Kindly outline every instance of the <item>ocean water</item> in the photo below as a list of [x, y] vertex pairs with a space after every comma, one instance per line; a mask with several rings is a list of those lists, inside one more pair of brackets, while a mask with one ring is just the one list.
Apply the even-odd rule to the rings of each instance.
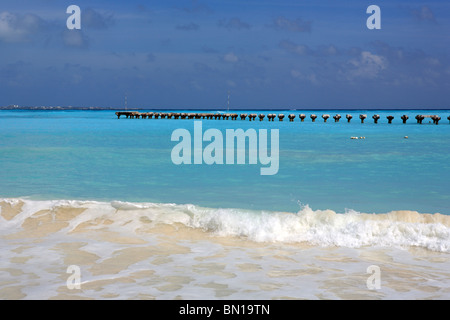
[[[117, 118], [113, 111], [35, 111], [15, 110], [0, 113], [0, 299], [355, 299], [449, 299], [450, 294], [450, 137], [449, 110], [319, 110], [239, 111], [235, 113], [284, 113], [284, 121], [213, 120], [135, 119]], [[227, 129], [279, 130], [279, 169], [276, 175], [260, 175], [263, 164], [174, 164], [170, 155], [177, 142], [170, 139], [176, 129], [185, 129], [194, 136], [194, 123], [201, 123], [203, 131], [216, 129], [225, 135]], [[420, 126], [414, 118], [417, 114], [437, 114], [442, 118], [438, 126], [426, 119]], [[80, 289], [69, 285], [71, 265], [79, 269]], [[338, 113], [343, 117], [337, 124], [331, 117], [325, 124], [320, 115]], [[375, 274], [380, 280], [376, 288], [369, 286]], [[287, 114], [297, 114], [295, 122], [289, 122]], [[375, 114], [382, 116], [377, 125], [371, 117]], [[410, 117], [405, 125], [400, 118], [404, 113]], [[386, 115], [395, 116], [391, 124], [387, 124]], [[308, 115], [303, 123], [297, 116], [302, 113]], [[360, 113], [368, 116], [363, 124], [359, 119]], [[346, 113], [354, 116], [349, 124], [345, 118]], [[367, 271], [374, 266], [380, 271], [376, 274]], [[312, 114], [319, 116], [314, 123], [308, 116]], [[203, 149], [210, 143], [203, 141]]]

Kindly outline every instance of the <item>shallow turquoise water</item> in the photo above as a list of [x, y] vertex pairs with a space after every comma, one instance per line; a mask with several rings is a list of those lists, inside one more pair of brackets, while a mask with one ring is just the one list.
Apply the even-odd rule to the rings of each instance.
[[[174, 165], [171, 159], [171, 150], [178, 143], [171, 141], [172, 131], [183, 127], [193, 134], [195, 120], [145, 119], [117, 119], [113, 111], [0, 111], [0, 197], [27, 197], [46, 200], [54, 199], [115, 200], [136, 202], [187, 203], [216, 208], [220, 207], [297, 212], [302, 204], [315, 209], [330, 209], [340, 212], [350, 209], [362, 212], [381, 213], [397, 210], [413, 210], [421, 212], [450, 214], [450, 125], [447, 118], [450, 114], [449, 110], [332, 110], [275, 111], [298, 116], [292, 124], [286, 117], [283, 122], [214, 120], [202, 120], [203, 129], [216, 128], [225, 134], [225, 129], [279, 129], [279, 172], [272, 176], [260, 176], [261, 165]], [[418, 114], [439, 114], [442, 119], [438, 125], [429, 124], [427, 119], [421, 126], [413, 118]], [[336, 123], [330, 118], [326, 124], [320, 117], [325, 113], [332, 115], [339, 113], [345, 118]], [[361, 113], [369, 115], [363, 125], [358, 118]], [[382, 117], [376, 125], [371, 118], [374, 113]], [[388, 124], [386, 118], [389, 113], [395, 117], [393, 124]], [[404, 125], [400, 119], [404, 113], [411, 118]], [[308, 117], [301, 123], [298, 117], [299, 113], [305, 113]], [[313, 112], [319, 116], [314, 124], [309, 117]], [[354, 116], [349, 124], [344, 116], [349, 113]], [[273, 113], [269, 111], [247, 111], [247, 113]], [[351, 140], [352, 136], [365, 137], [365, 139]]]

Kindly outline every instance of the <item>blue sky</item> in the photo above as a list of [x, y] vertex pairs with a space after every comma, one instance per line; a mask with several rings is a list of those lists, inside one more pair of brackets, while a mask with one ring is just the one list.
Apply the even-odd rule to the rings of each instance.
[[[227, 91], [231, 92], [231, 108], [450, 108], [450, 1], [389, 1], [283, 0], [279, 1], [199, 0], [130, 1], [80, 0], [1, 0], [0, 5], [0, 105], [42, 106], [122, 107], [127, 94], [129, 107], [152, 108], [224, 108], [227, 102]], [[81, 7], [81, 30], [68, 30], [65, 23], [69, 16], [65, 11], [70, 4]], [[367, 7], [373, 4], [381, 8], [381, 30], [370, 30], [366, 27]]]

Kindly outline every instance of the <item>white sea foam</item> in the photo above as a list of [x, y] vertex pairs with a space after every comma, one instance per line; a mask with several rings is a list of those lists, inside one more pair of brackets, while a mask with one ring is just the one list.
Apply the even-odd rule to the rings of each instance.
[[[21, 226], [27, 218], [36, 217], [38, 212], [44, 210], [54, 211], [61, 207], [67, 210], [76, 209], [85, 209], [83, 213], [73, 216], [69, 215], [68, 226], [57, 232], [71, 232], [81, 225], [100, 220], [108, 220], [108, 229], [118, 232], [138, 233], [142, 228], [165, 224], [181, 224], [191, 228], [206, 231], [209, 236], [226, 237], [237, 237], [256, 242], [281, 243], [306, 243], [319, 246], [332, 246], [356, 248], [367, 246], [396, 247], [419, 247], [438, 252], [450, 252], [450, 216], [438, 214], [423, 214], [412, 211], [397, 211], [384, 214], [374, 214], [360, 213], [350, 210], [344, 213], [337, 213], [331, 210], [314, 210], [307, 206], [302, 207], [298, 213], [256, 211], [237, 209], [204, 208], [189, 204], [183, 205], [147, 203], [135, 203], [116, 201], [111, 202], [79, 201], [39, 201], [6, 199], [0, 201], [13, 207], [20, 202], [24, 203], [22, 209], [14, 218], [7, 221], [2, 217], [1, 229]], [[90, 229], [105, 228], [105, 225], [91, 224]], [[54, 215], [53, 219], [57, 221], [58, 217]]]
[[[78, 201], [35, 201], [27, 199], [0, 199], [0, 247], [2, 254], [0, 261], [0, 299], [95, 298], [140, 299], [144, 298], [181, 299], [278, 299], [286, 297], [307, 299], [400, 298], [448, 298], [449, 234], [449, 216], [436, 214], [430, 215], [407, 211], [384, 214], [367, 214], [350, 211], [341, 214], [330, 210], [318, 211], [305, 206], [298, 213], [205, 208], [189, 204], [184, 205], [149, 203]], [[366, 268], [374, 263], [382, 269], [382, 290], [377, 293], [366, 287]], [[70, 265], [77, 265], [81, 271], [81, 290], [70, 291], [66, 286], [67, 270]]]

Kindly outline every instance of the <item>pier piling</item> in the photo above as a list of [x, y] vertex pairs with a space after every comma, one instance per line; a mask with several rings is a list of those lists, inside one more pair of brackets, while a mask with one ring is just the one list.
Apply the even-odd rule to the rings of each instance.
[[416, 119], [418, 124], [422, 124], [422, 122], [425, 118], [426, 117], [422, 115], [418, 115], [414, 118]]
[[388, 121], [389, 124], [391, 124], [393, 119], [395, 119], [393, 118], [395, 117], [390, 115], [386, 117]]
[[[278, 118], [280, 122], [284, 120], [286, 114], [254, 114], [256, 113], [248, 114], [244, 113], [240, 114], [232, 113], [189, 113], [167, 112], [148, 112], [126, 111], [119, 111], [114, 113], [119, 120], [123, 115], [128, 119], [185, 119], [206, 119], [210, 120], [214, 119], [219, 120], [237, 120], [239, 116], [241, 120], [245, 120], [254, 121], [259, 117], [259, 121], [263, 121], [267, 117], [268, 121], [274, 121], [275, 118]], [[429, 122], [438, 125], [441, 117], [437, 115], [427, 115], [419, 114], [415, 116], [415, 118], [418, 124], [422, 124], [425, 118], [430, 118]], [[291, 114], [286, 115], [290, 122], [295, 122], [296, 114], [291, 113]], [[372, 116], [375, 124], [377, 124], [381, 117], [378, 113]], [[335, 122], [339, 122], [341, 118], [341, 114], [337, 114], [332, 116]], [[410, 117], [407, 115], [402, 115], [401, 118], [404, 125]], [[363, 124], [368, 115], [364, 114], [360, 114], [359, 117]], [[385, 117], [390, 125], [394, 118], [391, 114]], [[325, 123], [331, 117], [328, 113], [321, 116], [323, 118]], [[311, 114], [310, 117], [313, 123], [319, 117], [315, 114]], [[304, 114], [299, 114], [300, 122], [304, 122], [306, 115]], [[347, 113], [346, 118], [348, 123], [350, 123], [353, 116]], [[450, 116], [446, 117], [450, 122]]]
[[431, 120], [432, 119], [434, 124], [438, 125], [438, 124], [441, 119], [442, 118], [436, 115], [432, 115], [434, 116], [431, 116]]
[[403, 123], [405, 124], [409, 118], [407, 115], [402, 115], [401, 120], [402, 118]]

